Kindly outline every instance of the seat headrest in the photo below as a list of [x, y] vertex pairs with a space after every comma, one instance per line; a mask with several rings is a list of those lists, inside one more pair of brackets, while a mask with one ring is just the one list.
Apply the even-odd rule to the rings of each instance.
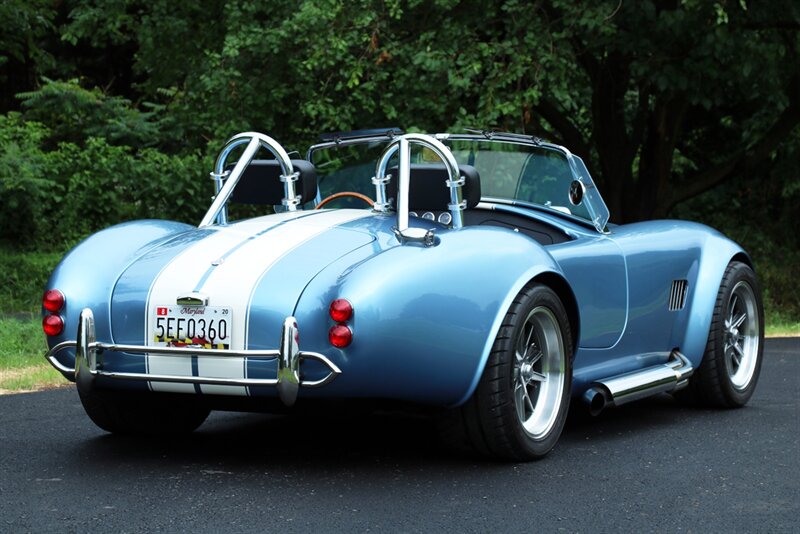
[[[450, 190], [445, 183], [448, 179], [448, 173], [444, 164], [429, 164], [410, 164], [409, 209], [419, 211], [445, 211], [450, 201]], [[472, 165], [459, 165], [461, 175], [466, 179], [462, 189], [462, 195], [468, 209], [473, 208], [480, 202], [481, 196], [480, 178], [478, 172]], [[387, 185], [387, 198], [394, 199], [396, 208], [398, 167], [393, 167], [387, 170], [387, 174], [391, 174], [392, 178]]]
[[[242, 204], [269, 205], [281, 205], [284, 194], [284, 184], [280, 180], [281, 168], [277, 160], [254, 160], [248, 166], [234, 189], [230, 199], [231, 202]], [[301, 196], [301, 203], [309, 202], [316, 197], [317, 189], [317, 181], [316, 170], [313, 164], [308, 160], [291, 160], [295, 172], [299, 172], [299, 177], [295, 184], [297, 194]], [[233, 170], [232, 165], [226, 169]]]

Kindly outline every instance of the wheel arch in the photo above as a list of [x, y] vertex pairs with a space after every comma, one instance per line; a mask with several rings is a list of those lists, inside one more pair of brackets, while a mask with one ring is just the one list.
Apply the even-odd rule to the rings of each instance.
[[534, 283], [541, 283], [554, 291], [565, 307], [570, 325], [571, 338], [573, 342], [573, 353], [570, 358], [574, 359], [580, 328], [579, 312], [576, 299], [568, 283], [554, 262], [548, 267], [536, 266], [523, 273], [511, 287], [500, 306], [494, 323], [488, 334], [484, 348], [471, 385], [466, 394], [455, 406], [459, 406], [466, 402], [473, 394], [486, 367], [492, 345], [501, 328], [503, 320], [513, 301], [523, 289]]
[[736, 261], [743, 263], [749, 266], [755, 273], [755, 266], [752, 260], [748, 254], [743, 251], [737, 253], [730, 259], [729, 264]]
[[[371, 247], [333, 263], [315, 277], [300, 298], [295, 316], [303, 325], [315, 323], [313, 317], [320, 317], [324, 328], [304, 329], [304, 346], [333, 357], [342, 370], [342, 376], [319, 395], [378, 396], [453, 407], [463, 404], [473, 393], [485, 368], [493, 344], [512, 302], [527, 284], [536, 281], [553, 289], [574, 317], [576, 306], [560, 267], [545, 248], [525, 236], [499, 228], [485, 227], [467, 227], [458, 231], [442, 232], [439, 243], [434, 247], [392, 246], [376, 252]], [[334, 298], [347, 298], [357, 312], [351, 323], [354, 334], [354, 342], [345, 349], [332, 352], [327, 337], [329, 322], [325, 308]]]
[[684, 328], [678, 331], [678, 335], [674, 339], [675, 343], [692, 363], [696, 367], [700, 365], [703, 357], [711, 326], [713, 312], [722, 279], [726, 270], [731, 262], [738, 261], [747, 265], [755, 271], [752, 259], [739, 245], [726, 238], [712, 238], [708, 239], [699, 260], [693, 291], [688, 304], [689, 311], [684, 321]]
[[561, 301], [565, 308], [568, 317], [573, 350], [570, 358], [574, 359], [580, 337], [580, 316], [576, 298], [567, 280], [557, 273], [551, 271], [547, 271], [539, 274], [530, 281], [526, 286], [532, 283], [541, 283], [549, 287], [554, 291]]

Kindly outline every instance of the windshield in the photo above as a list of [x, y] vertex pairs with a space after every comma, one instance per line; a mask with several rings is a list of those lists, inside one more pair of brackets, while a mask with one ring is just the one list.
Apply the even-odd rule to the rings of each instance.
[[454, 140], [447, 143], [459, 164], [467, 164], [476, 168], [481, 178], [481, 197], [523, 201], [547, 207], [586, 219], [591, 219], [585, 205], [573, 206], [569, 201], [569, 193], [570, 185], [574, 179], [566, 156], [560, 152], [535, 146], [493, 141]]
[[[608, 220], [608, 212], [582, 161], [560, 147], [504, 139], [490, 140], [476, 136], [443, 136], [439, 139], [450, 148], [459, 165], [470, 165], [476, 168], [480, 177], [482, 198], [518, 201], [537, 205], [590, 222], [602, 232]], [[370, 179], [375, 175], [375, 165], [390, 139], [384, 138], [349, 143], [317, 145], [310, 150], [311, 160], [316, 165], [321, 199], [342, 191], [355, 191], [374, 198], [375, 188]], [[412, 163], [436, 163], [440, 160], [429, 150], [412, 145]], [[574, 180], [580, 180], [585, 191], [584, 201], [575, 206], [569, 199], [570, 188]], [[357, 200], [342, 198], [342, 207], [364, 207]], [[396, 156], [389, 166], [397, 165]]]

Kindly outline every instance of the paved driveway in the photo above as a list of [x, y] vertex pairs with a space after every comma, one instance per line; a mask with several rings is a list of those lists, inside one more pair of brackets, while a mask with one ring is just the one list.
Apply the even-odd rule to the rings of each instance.
[[558, 447], [543, 461], [527, 464], [501, 464], [455, 455], [437, 444], [428, 421], [405, 418], [284, 418], [260, 415], [215, 413], [193, 436], [176, 442], [112, 437], [95, 428], [85, 416], [73, 388], [0, 397], [0, 532], [234, 532], [554, 532], [682, 531], [695, 532], [799, 532], [800, 523], [800, 339], [769, 339], [759, 387], [746, 409], [725, 411], [685, 408], [666, 395], [611, 410], [594, 419], [572, 414]]

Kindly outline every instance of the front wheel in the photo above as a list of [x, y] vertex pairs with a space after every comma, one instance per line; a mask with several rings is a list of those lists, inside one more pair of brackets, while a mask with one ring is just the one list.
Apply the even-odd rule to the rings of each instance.
[[725, 271], [717, 296], [705, 352], [700, 366], [690, 379], [690, 390], [694, 397], [703, 404], [728, 408], [745, 406], [754, 391], [759, 377], [763, 354], [764, 327], [763, 308], [758, 283], [754, 272], [747, 264], [732, 261]]
[[546, 286], [534, 283], [523, 289], [511, 305], [495, 340], [482, 376], [475, 392], [467, 403], [448, 417], [447, 427], [451, 436], [481, 453], [500, 458], [519, 461], [533, 460], [545, 456], [555, 445], [564, 427], [569, 406], [572, 372], [572, 342], [569, 323], [562, 303], [553, 290]]

